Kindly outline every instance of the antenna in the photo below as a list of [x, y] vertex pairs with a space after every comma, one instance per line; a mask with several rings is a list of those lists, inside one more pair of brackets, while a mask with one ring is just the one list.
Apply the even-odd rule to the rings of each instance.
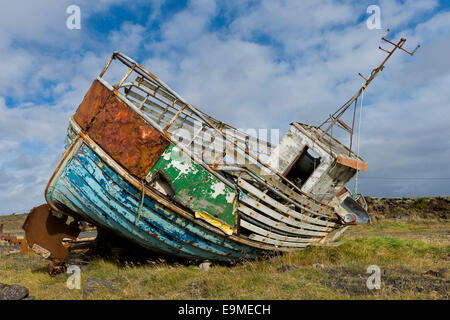
[[412, 56], [413, 56], [420, 46], [421, 45], [417, 45], [415, 49], [411, 52], [410, 52], [403, 48], [404, 43], [405, 45], [406, 39], [402, 38], [396, 43], [395, 43], [387, 39], [386, 38], [390, 30], [388, 28], [385, 33], [381, 38], [384, 41], [393, 46], [394, 46], [391, 51], [384, 49], [379, 45], [379, 49], [389, 54], [387, 56], [379, 66], [373, 69], [369, 77], [365, 77], [360, 72], [359, 74], [365, 81], [355, 95], [342, 106], [327, 118], [319, 127], [320, 128], [325, 124], [329, 123], [329, 125], [323, 133], [321, 137], [327, 133], [333, 126], [337, 124], [341, 128], [346, 131], [350, 133], [350, 149], [351, 151], [355, 116], [354, 112], [353, 118], [353, 122], [351, 127], [346, 124], [340, 119], [354, 101], [355, 103], [355, 112], [356, 110], [356, 102], [358, 98], [361, 94], [375, 77], [378, 73], [384, 69], [384, 65], [387, 61], [398, 48]]

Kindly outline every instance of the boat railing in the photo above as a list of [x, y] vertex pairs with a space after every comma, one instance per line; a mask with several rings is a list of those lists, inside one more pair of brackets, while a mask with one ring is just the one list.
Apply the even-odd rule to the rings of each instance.
[[[189, 104], [149, 71], [131, 59], [119, 52], [115, 52], [99, 77], [102, 78], [111, 64], [112, 60], [117, 59], [129, 68], [123, 77], [114, 88], [123, 94], [126, 98], [158, 124], [165, 132], [174, 136], [178, 142], [189, 148], [190, 151], [203, 158], [207, 152], [215, 157], [206, 157], [207, 163], [212, 166], [222, 164], [225, 159], [224, 153], [229, 153], [225, 160], [240, 164], [244, 161], [250, 161], [246, 155], [246, 151], [255, 153], [262, 158], [268, 158], [273, 151], [273, 147], [270, 142], [262, 140], [214, 118]], [[242, 148], [237, 148], [223, 137], [226, 135], [226, 136]], [[133, 73], [137, 73], [131, 82], [124, 82], [131, 78]]]

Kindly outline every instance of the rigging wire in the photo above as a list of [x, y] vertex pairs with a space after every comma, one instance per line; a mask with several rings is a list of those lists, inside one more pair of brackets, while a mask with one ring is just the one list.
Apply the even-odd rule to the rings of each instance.
[[363, 101], [364, 91], [364, 87], [361, 92], [361, 99], [360, 106], [359, 119], [357, 137], [357, 150], [356, 169], [356, 173], [354, 185], [353, 195], [353, 199], [357, 200], [357, 190], [359, 171], [358, 167], [359, 163], [359, 156], [360, 136], [360, 131], [361, 125], [362, 111]]

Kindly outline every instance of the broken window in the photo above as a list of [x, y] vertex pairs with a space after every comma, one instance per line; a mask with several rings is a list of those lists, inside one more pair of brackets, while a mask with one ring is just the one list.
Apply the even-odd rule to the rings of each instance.
[[319, 165], [321, 160], [317, 153], [307, 147], [305, 147], [294, 162], [287, 168], [284, 175], [288, 179], [292, 182], [299, 187], [303, 186], [303, 185]]

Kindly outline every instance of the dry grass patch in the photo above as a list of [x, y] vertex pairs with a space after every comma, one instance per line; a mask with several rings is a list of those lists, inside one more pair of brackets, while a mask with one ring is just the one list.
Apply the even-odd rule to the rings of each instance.
[[[377, 236], [379, 232], [395, 234], [400, 231], [414, 232], [434, 228], [442, 234], [447, 230], [445, 225], [430, 224], [424, 227], [408, 223], [389, 222], [385, 224], [366, 226], [366, 232], [361, 236], [349, 233], [340, 247], [313, 247], [305, 250], [253, 261], [248, 261], [232, 265], [213, 265], [209, 271], [203, 271], [196, 265], [154, 261], [144, 264], [138, 264], [133, 262], [123, 263], [92, 256], [88, 264], [81, 267], [81, 281], [83, 290], [70, 290], [65, 286], [69, 274], [61, 274], [51, 278], [47, 273], [47, 262], [34, 255], [19, 255], [0, 257], [0, 281], [8, 284], [17, 283], [28, 287], [31, 295], [39, 299], [387, 299], [448, 299], [449, 285], [448, 269], [450, 261], [450, 246], [441, 241], [425, 241], [408, 238]], [[366, 270], [369, 265], [378, 265], [382, 272], [381, 278], [382, 286], [381, 290], [369, 291], [366, 286], [367, 275]]]

